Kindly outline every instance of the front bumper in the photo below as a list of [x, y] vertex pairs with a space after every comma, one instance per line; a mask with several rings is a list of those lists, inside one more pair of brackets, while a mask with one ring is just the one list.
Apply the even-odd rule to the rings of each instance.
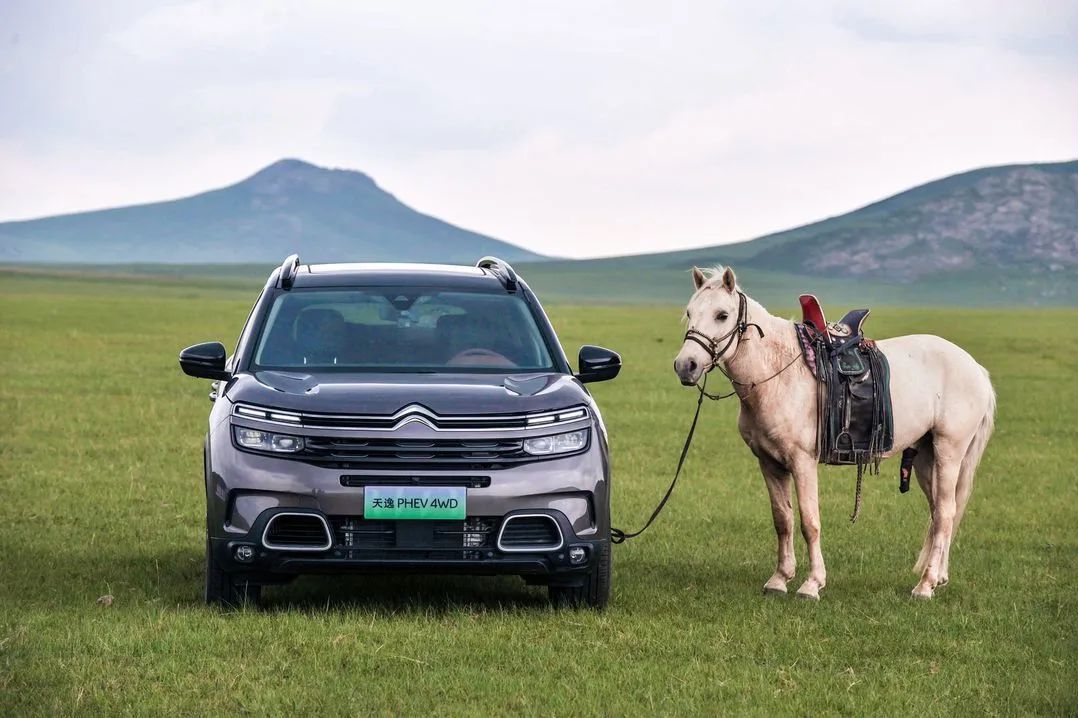
[[[231, 574], [259, 583], [285, 582], [300, 574], [367, 573], [401, 572], [482, 575], [510, 574], [523, 576], [536, 584], [578, 585], [596, 565], [604, 539], [577, 536], [567, 516], [556, 510], [524, 510], [512, 512], [497, 520], [482, 545], [454, 545], [424, 540], [437, 526], [455, 522], [406, 521], [384, 522], [394, 524], [392, 545], [357, 547], [347, 543], [345, 526], [360, 519], [353, 517], [332, 517], [310, 508], [298, 513], [325, 518], [332, 532], [332, 547], [322, 550], [296, 550], [268, 548], [263, 539], [267, 524], [277, 513], [296, 514], [296, 510], [275, 508], [264, 511], [243, 536], [210, 539], [210, 548], [218, 565]], [[523, 514], [548, 516], [557, 523], [563, 539], [558, 547], [550, 550], [501, 550], [497, 540], [505, 521]]]
[[[344, 465], [257, 454], [239, 450], [232, 441], [231, 424], [238, 421], [251, 428], [273, 429], [272, 424], [231, 416], [222, 405], [218, 422], [212, 422], [206, 456], [207, 515], [210, 545], [219, 566], [230, 573], [246, 575], [266, 583], [305, 573], [405, 571], [420, 573], [522, 574], [539, 582], [575, 582], [592, 568], [603, 542], [609, 540], [609, 464], [604, 431], [593, 415], [558, 429], [591, 428], [591, 441], [584, 451], [567, 456], [496, 466], [456, 466], [450, 469], [418, 460], [407, 466], [394, 464], [373, 466], [359, 460]], [[423, 546], [423, 521], [400, 521], [396, 524], [413, 524], [405, 540], [394, 539], [375, 548], [348, 546], [340, 522], [363, 520], [365, 486], [462, 480], [467, 488], [467, 516], [491, 522], [496, 530], [506, 518], [522, 512], [554, 515], [565, 544], [558, 550], [531, 552], [501, 551], [495, 541], [478, 548], [441, 543]], [[266, 524], [275, 512], [311, 512], [324, 518], [332, 528], [331, 546], [322, 552], [267, 549], [262, 540]], [[441, 441], [448, 435], [416, 421], [391, 431], [321, 430], [317, 433], [363, 440]], [[452, 438], [475, 440], [491, 437], [490, 432], [453, 431]], [[569, 560], [568, 547], [579, 546], [586, 550], [586, 561], [576, 565]], [[505, 435], [521, 438], [550, 432], [531, 428], [512, 431]], [[236, 561], [235, 552], [238, 546], [251, 546], [250, 561]]]

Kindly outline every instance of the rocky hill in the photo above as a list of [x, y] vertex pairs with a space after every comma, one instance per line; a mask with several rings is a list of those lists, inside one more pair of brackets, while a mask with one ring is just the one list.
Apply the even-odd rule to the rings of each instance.
[[980, 169], [930, 182], [847, 214], [746, 242], [651, 257], [666, 264], [711, 263], [730, 256], [743, 265], [788, 272], [908, 281], [934, 275], [1011, 268], [1040, 275], [1078, 274], [1078, 160], [1064, 163], [1003, 166]]

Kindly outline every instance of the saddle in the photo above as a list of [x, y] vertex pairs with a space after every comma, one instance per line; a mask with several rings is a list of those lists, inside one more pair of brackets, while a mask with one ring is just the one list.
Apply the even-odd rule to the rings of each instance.
[[878, 474], [881, 456], [893, 447], [894, 434], [888, 363], [873, 341], [864, 336], [863, 325], [869, 313], [868, 309], [851, 310], [838, 323], [828, 323], [817, 298], [812, 295], [800, 295], [804, 322], [795, 325], [806, 363], [818, 381], [817, 412], [817, 454], [819, 462], [831, 465], [857, 465], [859, 481], [866, 469]]

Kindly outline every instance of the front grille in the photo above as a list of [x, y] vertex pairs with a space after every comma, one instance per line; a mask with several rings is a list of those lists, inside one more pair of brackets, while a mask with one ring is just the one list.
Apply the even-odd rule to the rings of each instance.
[[[564, 458], [587, 451], [587, 445], [577, 452], [533, 456], [524, 451], [524, 437], [515, 436], [521, 431], [539, 429], [557, 434], [556, 426], [573, 425], [579, 427], [592, 416], [585, 406], [531, 414], [454, 416], [439, 416], [417, 404], [408, 405], [392, 415], [346, 415], [306, 414], [250, 405], [237, 404], [232, 412], [236, 426], [262, 429], [266, 423], [290, 427], [287, 433], [299, 433], [304, 441], [303, 449], [295, 453], [272, 453], [275, 458], [301, 460], [331, 469], [375, 471], [441, 471], [470, 474], [505, 469], [524, 463]], [[432, 429], [435, 439], [396, 439], [394, 432], [412, 422], [419, 422]], [[320, 429], [360, 429], [374, 436], [330, 436]], [[270, 453], [237, 445], [241, 451], [266, 454]], [[453, 432], [465, 432], [470, 438], [452, 438], [461, 435]]]
[[500, 548], [504, 550], [551, 550], [561, 545], [562, 537], [559, 527], [552, 517], [545, 515], [531, 515], [527, 516], [511, 516], [505, 520], [498, 542]]
[[409, 558], [478, 559], [494, 545], [493, 538], [497, 519], [493, 517], [469, 517], [462, 521], [390, 520], [376, 520], [359, 517], [336, 516], [331, 518], [337, 550], [344, 559]]
[[263, 542], [266, 547], [296, 550], [324, 550], [331, 542], [331, 538], [327, 533], [326, 526], [321, 517], [311, 514], [279, 514], [271, 517], [264, 532]]
[[346, 548], [378, 548], [391, 547], [395, 545], [395, 521], [344, 518], [333, 520], [337, 544]]
[[495, 468], [533, 458], [523, 451], [523, 439], [461, 440], [415, 440], [367, 439], [315, 436], [307, 436], [302, 456], [312, 460], [346, 466], [356, 465], [371, 468], [425, 467], [442, 469]]

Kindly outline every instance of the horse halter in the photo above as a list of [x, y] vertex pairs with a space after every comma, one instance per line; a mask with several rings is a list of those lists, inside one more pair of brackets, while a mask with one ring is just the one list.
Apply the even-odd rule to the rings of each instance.
[[[719, 337], [713, 338], [690, 327], [685, 333], [683, 341], [693, 341], [704, 349], [709, 355], [711, 362], [705, 373], [710, 372], [736, 341], [735, 354], [740, 345], [740, 339], [750, 326], [756, 328], [761, 339], [765, 336], [759, 324], [747, 322], [747, 302], [745, 294], [738, 289], [739, 304], [736, 325], [727, 333]], [[720, 350], [720, 344], [725, 341]]]

